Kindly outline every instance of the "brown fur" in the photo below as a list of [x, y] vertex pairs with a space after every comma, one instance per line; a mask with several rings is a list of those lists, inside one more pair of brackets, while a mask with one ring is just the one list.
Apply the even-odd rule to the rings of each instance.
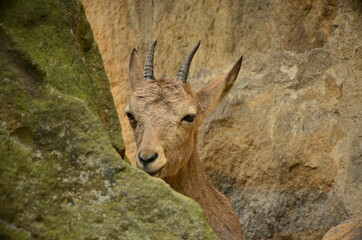
[[[231, 70], [213, 81], [195, 95], [189, 84], [173, 79], [166, 79], [144, 80], [142, 76], [142, 70], [135, 50], [131, 54], [130, 69], [130, 82], [133, 93], [126, 112], [133, 116], [130, 121], [134, 131], [138, 153], [144, 156], [151, 156], [157, 153], [157, 159], [145, 165], [137, 158], [136, 163], [137, 167], [154, 176], [164, 179], [175, 190], [199, 202], [204, 211], [208, 222], [220, 239], [237, 240], [242, 239], [241, 225], [227, 198], [211, 186], [198, 157], [196, 144], [197, 140], [197, 130], [205, 116], [216, 106], [223, 94], [231, 87], [237, 76], [241, 65], [241, 57]], [[195, 114], [195, 119], [191, 123], [182, 119], [189, 114]]]

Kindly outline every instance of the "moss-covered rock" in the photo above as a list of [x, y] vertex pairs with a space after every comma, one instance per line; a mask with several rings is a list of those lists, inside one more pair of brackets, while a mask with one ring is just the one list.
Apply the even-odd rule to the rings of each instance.
[[73, 0], [61, 1], [39, 0], [30, 1], [18, 0], [0, 3], [0, 186], [0, 239], [100, 239], [216, 239], [204, 218], [203, 214], [197, 203], [173, 191], [161, 180], [155, 179], [129, 166], [117, 153], [122, 151], [123, 145], [118, 122], [108, 84], [97, 48], [80, 4]]

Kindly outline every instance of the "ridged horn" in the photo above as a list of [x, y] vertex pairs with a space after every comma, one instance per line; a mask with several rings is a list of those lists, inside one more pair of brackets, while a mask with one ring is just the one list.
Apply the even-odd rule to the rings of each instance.
[[201, 41], [200, 39], [190, 52], [184, 59], [182, 63], [179, 71], [177, 75], [177, 80], [180, 80], [186, 83], [189, 71], [190, 66], [194, 55], [198, 49], [200, 45]]
[[153, 66], [154, 52], [155, 47], [157, 43], [157, 41], [153, 41], [150, 46], [149, 48], [144, 67], [144, 79], [149, 80], [154, 80]]

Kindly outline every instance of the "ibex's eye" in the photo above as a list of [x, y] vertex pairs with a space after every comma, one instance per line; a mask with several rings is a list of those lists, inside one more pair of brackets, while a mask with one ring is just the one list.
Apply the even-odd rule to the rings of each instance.
[[195, 118], [195, 114], [189, 114], [185, 115], [182, 119], [182, 121], [193, 122]]
[[126, 114], [127, 118], [131, 121], [135, 121], [135, 119], [133, 115], [129, 112], [126, 112]]

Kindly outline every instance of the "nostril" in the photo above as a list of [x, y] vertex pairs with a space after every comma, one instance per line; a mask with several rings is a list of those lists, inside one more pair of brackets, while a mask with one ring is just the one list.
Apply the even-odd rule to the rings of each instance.
[[149, 155], [143, 154], [139, 154], [138, 157], [140, 161], [143, 165], [146, 165], [154, 161], [158, 156], [158, 154], [156, 153], [154, 154]]
[[150, 162], [151, 162], [155, 160], [158, 156], [157, 152], [156, 154], [154, 154], [151, 156], [152, 157], [147, 160]]

